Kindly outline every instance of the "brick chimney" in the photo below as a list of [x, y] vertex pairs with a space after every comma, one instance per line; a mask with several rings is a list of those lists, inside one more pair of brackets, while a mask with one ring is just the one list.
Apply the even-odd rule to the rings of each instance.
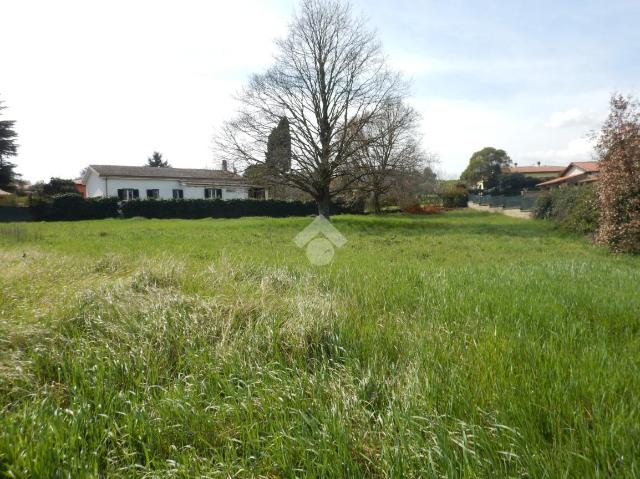
[[228, 165], [227, 160], [222, 160], [222, 170], [224, 171], [228, 171]]

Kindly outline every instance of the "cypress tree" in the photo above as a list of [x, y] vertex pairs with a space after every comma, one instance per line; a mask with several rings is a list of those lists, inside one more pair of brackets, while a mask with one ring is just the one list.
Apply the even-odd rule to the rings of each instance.
[[[17, 134], [14, 129], [15, 121], [4, 120], [0, 120], [0, 189], [10, 189], [14, 180], [16, 175], [14, 169], [16, 165], [8, 161], [7, 157], [16, 156], [18, 146], [16, 142]], [[5, 109], [0, 101], [0, 111]]]
[[290, 133], [289, 122], [286, 117], [282, 117], [277, 125], [271, 132], [268, 138], [267, 146], [266, 159], [265, 163], [267, 167], [275, 172], [285, 171], [286, 172], [291, 169], [291, 137]]

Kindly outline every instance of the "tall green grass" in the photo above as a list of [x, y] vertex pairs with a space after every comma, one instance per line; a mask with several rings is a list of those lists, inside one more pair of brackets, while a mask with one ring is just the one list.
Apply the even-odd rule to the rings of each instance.
[[23, 233], [0, 236], [0, 477], [634, 477], [640, 473], [640, 333], [640, 258], [611, 255], [544, 223], [486, 214], [457, 212], [435, 217], [338, 217], [334, 224], [349, 239], [329, 267], [313, 267], [291, 240], [310, 219], [174, 220], [123, 220], [21, 225]]

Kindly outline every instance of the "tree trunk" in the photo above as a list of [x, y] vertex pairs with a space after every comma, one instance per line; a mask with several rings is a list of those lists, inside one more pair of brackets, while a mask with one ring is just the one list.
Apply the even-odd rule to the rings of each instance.
[[330, 209], [331, 200], [329, 194], [323, 195], [315, 198], [318, 208], [318, 214], [323, 216], [329, 220], [331, 214]]
[[373, 205], [374, 213], [375, 214], [377, 215], [382, 213], [382, 211], [380, 203], [380, 196], [379, 192], [375, 191], [372, 196]]

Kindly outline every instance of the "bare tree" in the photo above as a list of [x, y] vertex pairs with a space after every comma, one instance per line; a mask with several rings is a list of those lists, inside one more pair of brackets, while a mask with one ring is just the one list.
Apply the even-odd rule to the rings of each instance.
[[394, 183], [394, 179], [409, 175], [415, 174], [420, 167], [427, 163], [428, 155], [420, 148], [418, 128], [420, 117], [416, 110], [398, 100], [388, 100], [377, 116], [367, 123], [362, 129], [362, 137], [365, 143], [363, 147], [359, 149], [358, 160], [358, 168], [362, 173], [360, 183], [365, 191], [371, 194], [375, 214], [381, 212], [381, 197], [390, 191]]
[[[309, 194], [317, 201], [319, 214], [329, 217], [330, 202], [333, 197], [351, 186], [358, 178], [353, 167], [360, 149], [366, 147], [366, 142], [361, 142], [361, 131], [379, 112], [389, 98], [399, 98], [405, 90], [399, 76], [387, 70], [379, 42], [363, 20], [355, 17], [349, 5], [337, 0], [303, 0], [299, 10], [294, 16], [287, 36], [276, 43], [278, 51], [272, 67], [263, 74], [255, 75], [238, 97], [241, 107], [237, 118], [225, 124], [216, 139], [219, 154], [234, 163], [265, 164], [266, 145], [270, 132], [285, 116], [288, 120], [291, 139], [291, 168], [276, 165], [272, 170], [279, 181]], [[351, 127], [353, 118], [359, 119], [355, 128]]]

